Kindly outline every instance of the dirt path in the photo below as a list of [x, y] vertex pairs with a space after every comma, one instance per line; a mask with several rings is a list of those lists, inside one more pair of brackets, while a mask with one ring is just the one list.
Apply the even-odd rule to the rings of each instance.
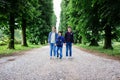
[[46, 46], [44, 47], [25, 52], [25, 54], [23, 55], [17, 56], [5, 57], [0, 59], [0, 80], [120, 80], [120, 62], [119, 62], [115, 60], [107, 59], [97, 56], [90, 54], [74, 47], [73, 50], [73, 59], [66, 59], [65, 56], [65, 46], [64, 49], [63, 54], [63, 58], [62, 60], [58, 59], [51, 59], [50, 61], [49, 54], [49, 46]]

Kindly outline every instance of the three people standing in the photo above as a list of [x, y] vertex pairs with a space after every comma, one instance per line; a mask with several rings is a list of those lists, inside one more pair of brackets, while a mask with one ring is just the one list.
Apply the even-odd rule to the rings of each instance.
[[[65, 39], [62, 35], [62, 33], [60, 30], [57, 35], [56, 30], [56, 28], [54, 27], [52, 27], [52, 32], [50, 32], [48, 38], [48, 42], [50, 45], [50, 58], [52, 58], [52, 52], [53, 50], [54, 54], [55, 57], [57, 52], [57, 57], [61, 56], [60, 57], [61, 60], [62, 58], [62, 53], [63, 43], [65, 43], [66, 47], [66, 58], [70, 57], [71, 59], [72, 55], [72, 43], [74, 42], [73, 35], [71, 28], [72, 27], [68, 27], [68, 30], [65, 34]], [[60, 55], [58, 51], [60, 50]], [[57, 50], [56, 48], [57, 45]]]

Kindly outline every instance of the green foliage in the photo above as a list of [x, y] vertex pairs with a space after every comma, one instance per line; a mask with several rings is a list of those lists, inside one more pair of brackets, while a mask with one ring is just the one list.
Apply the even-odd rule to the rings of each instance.
[[34, 44], [43, 44], [47, 41], [48, 33], [50, 32], [52, 24], [53, 25], [55, 25], [55, 20], [54, 23], [52, 19], [55, 15], [53, 13], [53, 4], [52, 0], [46, 1], [48, 0], [44, 0], [43, 2], [43, 0], [39, 0], [38, 2], [40, 6], [39, 7], [37, 10], [40, 11], [41, 14], [33, 18], [33, 20], [29, 22], [29, 26], [32, 26], [30, 27], [29, 27], [27, 31], [29, 33], [27, 33], [29, 41]]
[[68, 17], [67, 12], [68, 1], [69, 2], [68, 0], [62, 0], [61, 9], [61, 14], [60, 25], [59, 29], [64, 32], [66, 31], [68, 25], [67, 22]]
[[[9, 42], [8, 36], [4, 34], [1, 32], [0, 31], [1, 36], [0, 34], [0, 45], [7, 45]], [[21, 31], [19, 30], [15, 30], [15, 44], [21, 44]]]
[[[105, 43], [104, 44], [106, 47], [107, 48], [105, 49], [113, 47], [111, 45], [112, 38], [113, 39], [119, 40], [120, 38], [118, 35], [119, 35], [120, 29], [119, 31], [120, 15], [120, 9], [119, 5], [120, 1], [118, 0], [117, 1], [113, 0], [80, 0], [62, 0], [61, 9], [62, 9], [61, 14], [60, 28], [58, 29], [65, 30], [66, 30], [66, 28], [69, 24], [72, 28], [74, 33], [75, 41], [75, 42], [83, 40], [82, 41], [82, 43], [85, 44], [88, 42], [89, 42], [91, 46], [98, 46], [98, 41], [105, 39]], [[109, 30], [110, 28], [111, 30], [111, 31]], [[110, 27], [105, 27], [108, 26]]]
[[[10, 32], [10, 28], [12, 25], [12, 28], [17, 30], [20, 31], [23, 26], [26, 26], [27, 28], [27, 40], [31, 42], [31, 43], [40, 44], [40, 43], [43, 44], [47, 41], [48, 34], [51, 28], [51, 26], [55, 25], [56, 23], [56, 17], [54, 13], [53, 12], [53, 1], [51, 0], [47, 1], [49, 0], [0, 0], [0, 30], [2, 30], [3, 34], [3, 35], [7, 35], [7, 37], [12, 35], [13, 37], [14, 35]], [[19, 33], [15, 32], [15, 36], [16, 36], [17, 35], [17, 37], [15, 37], [15, 42], [16, 43], [21, 43], [19, 42], [23, 39], [22, 38]], [[15, 21], [11, 21], [10, 18], [10, 14], [15, 15], [13, 16]], [[13, 24], [10, 23], [12, 22]], [[11, 40], [13, 39], [8, 39]], [[14, 44], [10, 44], [13, 45], [14, 45]], [[24, 22], [23, 20], [24, 18]], [[14, 24], [16, 25], [13, 25]]]
[[56, 13], [53, 13], [52, 18], [52, 24], [51, 22], [52, 26], [56, 26], [57, 18], [55, 14]]

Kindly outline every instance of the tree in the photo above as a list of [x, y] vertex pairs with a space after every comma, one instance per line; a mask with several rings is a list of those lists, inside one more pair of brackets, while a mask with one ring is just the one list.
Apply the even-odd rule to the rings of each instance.
[[[106, 37], [103, 38], [105, 39], [104, 48], [107, 49], [112, 49], [112, 39], [118, 38], [117, 37], [116, 31], [118, 34], [120, 19], [120, 9], [119, 5], [120, 1], [116, 0], [117, 1], [112, 0], [108, 1], [109, 0], [89, 0], [91, 1], [85, 0], [69, 0], [71, 1], [67, 0], [66, 1], [62, 0], [62, 4], [61, 19], [60, 28], [63, 29], [65, 29], [64, 26], [69, 25], [71, 25], [73, 29], [74, 30], [76, 35], [75, 36], [76, 43], [78, 39], [79, 40], [83, 42], [82, 43], [90, 42], [90, 46], [99, 46], [98, 41], [103, 39], [102, 35]], [[104, 35], [102, 34], [105, 33]]]
[[53, 4], [52, 0], [47, 1], [47, 0], [42, 1], [44, 0], [39, 0], [38, 2], [40, 6], [39, 7], [37, 10], [38, 10], [40, 15], [38, 15], [34, 17], [33, 16], [33, 21], [30, 21], [29, 24], [30, 25], [33, 27], [29, 27], [27, 33], [28, 31], [29, 36], [28, 37], [30, 42], [34, 44], [45, 44], [45, 43], [47, 40], [48, 34], [51, 29], [52, 23], [53, 9]]
[[51, 22], [52, 26], [56, 26], [57, 18], [55, 14], [56, 13], [53, 13], [52, 18], [52, 24]]
[[26, 32], [26, 30], [30, 19], [32, 22], [33, 17], [39, 14], [37, 13], [40, 11], [36, 10], [39, 8], [38, 0], [28, 0], [30, 1], [26, 0], [21, 0], [19, 4], [19, 12], [20, 18], [22, 25], [21, 23], [22, 33], [22, 45], [24, 46], [28, 46], [27, 41], [26, 37], [27, 39]]
[[119, 24], [120, 20], [120, 15], [119, 17], [120, 13], [120, 8], [119, 6], [118, 8], [119, 4], [120, 1], [118, 0], [114, 1], [114, 0], [107, 1], [109, 0], [105, 0], [103, 1], [99, 1], [101, 7], [99, 11], [100, 13], [101, 24], [103, 25], [103, 29], [105, 33], [105, 39], [104, 48], [107, 49], [113, 49], [112, 44], [112, 39], [115, 38], [111, 35], [114, 35], [111, 33], [115, 32], [115, 31]]
[[62, 0], [61, 7], [61, 13], [60, 17], [61, 15], [60, 21], [60, 25], [59, 29], [64, 32], [66, 31], [68, 25], [67, 22], [68, 17], [67, 12], [68, 1], [69, 2], [68, 0]]
[[11, 1], [7, 0], [5, 1], [9, 4], [6, 4], [10, 6], [6, 7], [8, 11], [7, 11], [9, 15], [9, 41], [10, 39], [8, 47], [10, 49], [14, 49], [14, 36], [15, 22], [15, 17], [17, 13], [18, 7], [17, 9], [18, 0], [13, 0]]
[[[16, 0], [10, 0], [12, 1], [6, 0], [0, 0], [0, 21], [1, 19], [0, 24], [0, 28], [3, 29], [6, 34], [9, 34], [9, 47], [7, 48], [12, 49], [14, 49], [14, 29], [18, 29], [20, 30], [21, 28], [22, 32], [22, 44], [23, 46], [27, 46], [27, 38], [28, 38], [30, 42], [37, 44], [42, 43], [40, 44], [44, 44], [47, 40], [47, 36], [49, 31], [50, 31], [51, 27], [51, 25], [55, 25], [56, 22], [55, 21], [55, 15], [53, 14], [53, 4], [52, 0], [47, 1], [47, 0]], [[54, 18], [54, 21], [51, 19]], [[53, 15], [54, 15], [54, 17], [52, 17]], [[6, 29], [8, 28], [9, 30]], [[9, 16], [9, 20], [8, 18]]]

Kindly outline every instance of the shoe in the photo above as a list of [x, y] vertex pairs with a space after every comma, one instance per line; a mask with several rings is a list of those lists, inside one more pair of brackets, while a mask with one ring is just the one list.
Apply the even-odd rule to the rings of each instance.
[[54, 56], [53, 59], [56, 59], [56, 56]]
[[67, 57], [66, 55], [66, 59], [70, 59]]
[[74, 57], [71, 56], [68, 58], [72, 59]]
[[57, 57], [59, 57], [59, 53], [58, 52]]
[[49, 58], [52, 59], [52, 56]]
[[62, 59], [62, 57], [59, 58]]

